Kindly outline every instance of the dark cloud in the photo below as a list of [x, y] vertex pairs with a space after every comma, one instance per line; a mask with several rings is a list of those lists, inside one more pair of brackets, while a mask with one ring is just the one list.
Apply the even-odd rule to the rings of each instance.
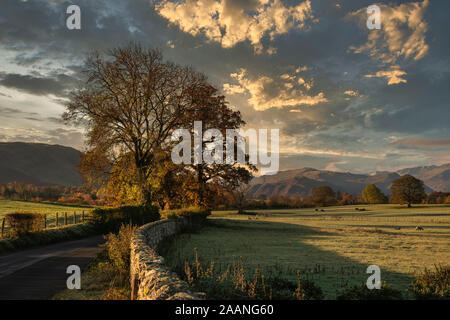
[[[0, 15], [0, 50], [10, 53], [3, 58], [10, 68], [0, 68], [0, 86], [40, 96], [55, 95], [48, 100], [63, 107], [68, 93], [82, 76], [82, 63], [88, 53], [94, 50], [104, 50], [134, 41], [140, 42], [145, 46], [162, 48], [166, 59], [185, 65], [190, 65], [205, 73], [213, 84], [219, 88], [230, 81], [230, 74], [243, 67], [247, 70], [250, 78], [265, 75], [274, 78], [299, 66], [308, 66], [305, 78], [314, 80], [313, 91], [305, 93], [312, 95], [322, 92], [329, 101], [311, 106], [279, 107], [256, 112], [245, 96], [227, 96], [231, 103], [241, 111], [249, 127], [281, 128], [281, 141], [288, 140], [291, 147], [347, 152], [354, 154], [360, 153], [362, 157], [315, 155], [282, 155], [281, 168], [296, 168], [306, 166], [354, 171], [354, 169], [370, 171], [370, 168], [420, 164], [428, 155], [420, 154], [417, 159], [410, 159], [409, 149], [426, 150], [426, 143], [408, 139], [433, 139], [450, 136], [448, 121], [450, 117], [448, 82], [450, 84], [450, 39], [447, 34], [450, 5], [449, 1], [431, 2], [425, 16], [429, 26], [426, 40], [430, 47], [428, 55], [418, 61], [410, 61], [400, 67], [406, 71], [406, 83], [388, 86], [384, 78], [366, 78], [365, 75], [375, 73], [385, 67], [366, 54], [354, 54], [348, 49], [352, 46], [358, 47], [367, 43], [368, 31], [346, 18], [349, 14], [374, 3], [370, 0], [345, 0], [338, 8], [335, 1], [311, 1], [312, 9], [319, 22], [312, 24], [309, 31], [293, 31], [270, 40], [268, 36], [261, 40], [265, 49], [270, 45], [277, 47], [277, 53], [256, 55], [248, 40], [226, 49], [202, 36], [193, 36], [170, 24], [153, 10], [154, 1], [142, 0], [31, 0], [27, 1], [3, 0]], [[22, 112], [14, 105], [2, 104], [9, 107], [0, 108], [0, 117], [27, 119], [54, 127], [61, 124], [59, 114], [63, 108], [50, 117]], [[68, 31], [65, 24], [66, 9], [69, 4], [79, 4], [82, 15], [82, 31]], [[53, 143], [81, 145], [81, 133], [72, 131], [46, 131], [44, 141], [54, 134]], [[230, 12], [242, 9], [253, 10], [257, 0], [240, 1], [228, 0], [226, 9]], [[267, 98], [276, 98], [279, 91], [276, 84], [267, 88]], [[363, 157], [384, 150], [385, 155], [379, 159]], [[359, 92], [360, 96], [348, 96], [343, 93], [349, 90]], [[4, 101], [12, 97], [0, 92], [0, 98]], [[393, 0], [385, 3], [402, 4], [404, 0]], [[289, 6], [301, 1], [283, 1]], [[393, 135], [398, 143], [391, 144]], [[175, 48], [167, 46], [169, 39]]]
[[34, 77], [36, 76], [28, 75], [13, 74], [0, 73], [0, 85], [2, 86], [37, 95], [46, 95], [51, 94], [59, 96], [64, 94], [65, 87], [65, 83], [60, 81], [56, 78]]
[[26, 112], [15, 108], [5, 107], [0, 106], [0, 117], [9, 118], [20, 118], [28, 116], [29, 117], [38, 115], [38, 113], [30, 112]]

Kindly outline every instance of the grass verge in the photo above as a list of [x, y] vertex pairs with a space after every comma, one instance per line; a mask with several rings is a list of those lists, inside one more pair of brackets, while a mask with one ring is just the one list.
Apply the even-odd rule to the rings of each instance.
[[98, 231], [90, 224], [81, 224], [58, 229], [45, 230], [43, 231], [30, 233], [16, 238], [12, 238], [0, 239], [0, 254], [10, 253], [11, 252], [40, 246], [52, 244], [60, 242], [81, 239], [89, 236], [98, 234]]
[[117, 235], [112, 233], [105, 235], [106, 243], [102, 245], [104, 249], [81, 276], [81, 289], [77, 290], [71, 290], [67, 289], [54, 296], [52, 300], [129, 300], [131, 296], [130, 279], [130, 247], [131, 239], [137, 228], [131, 225], [122, 225]]

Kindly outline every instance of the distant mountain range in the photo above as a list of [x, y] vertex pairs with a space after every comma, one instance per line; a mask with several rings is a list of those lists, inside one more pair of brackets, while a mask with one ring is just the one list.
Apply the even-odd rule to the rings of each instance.
[[[249, 193], [252, 196], [294, 195], [307, 196], [313, 187], [324, 185], [328, 185], [336, 191], [358, 194], [369, 184], [375, 184], [386, 194], [390, 193], [390, 186], [394, 180], [405, 174], [410, 174], [424, 181], [427, 193], [434, 191], [450, 192], [450, 164], [445, 165], [404, 169], [397, 172], [377, 172], [371, 175], [337, 172], [307, 168], [285, 171], [281, 171], [273, 176], [261, 176], [253, 179]], [[0, 184], [16, 181], [38, 185], [80, 186], [82, 182], [78, 169], [82, 153], [75, 149], [65, 146], [30, 143], [0, 143]]]
[[81, 152], [73, 148], [56, 145], [52, 145], [31, 143], [4, 143], [0, 142], [0, 184], [4, 184], [10, 182], [19, 182], [33, 184], [41, 186], [50, 185], [75, 186], [80, 186], [82, 183], [81, 177], [78, 171], [78, 166], [80, 162]]
[[450, 192], [450, 164], [440, 166], [433, 166], [404, 169], [397, 172], [380, 172], [370, 175], [348, 173], [319, 170], [311, 168], [283, 171], [271, 176], [261, 176], [254, 179], [248, 192], [248, 196], [255, 197], [265, 195], [269, 197], [279, 195], [285, 196], [292, 195], [296, 195], [304, 197], [308, 196], [313, 187], [325, 185], [330, 186], [333, 190], [337, 191], [350, 193], [355, 195], [360, 194], [365, 187], [370, 184], [375, 184], [385, 194], [390, 194], [390, 186], [394, 180], [406, 174], [412, 175], [419, 179], [423, 180], [425, 185], [425, 191], [429, 193], [436, 191]]

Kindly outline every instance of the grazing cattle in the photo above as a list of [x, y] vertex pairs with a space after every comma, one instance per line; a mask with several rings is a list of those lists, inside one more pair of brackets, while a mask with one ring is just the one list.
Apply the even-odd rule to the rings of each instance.
[[418, 231], [422, 231], [425, 229], [423, 227], [419, 226], [417, 226], [416, 229]]

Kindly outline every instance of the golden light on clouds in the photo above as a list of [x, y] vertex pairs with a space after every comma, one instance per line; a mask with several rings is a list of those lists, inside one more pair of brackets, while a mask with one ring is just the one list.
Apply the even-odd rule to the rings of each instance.
[[375, 73], [377, 74], [371, 75], [365, 75], [366, 78], [376, 78], [374, 77], [382, 78], [386, 78], [388, 81], [388, 85], [394, 85], [402, 83], [407, 83], [407, 80], [401, 77], [408, 75], [405, 71], [401, 70], [400, 70], [398, 66], [395, 66], [389, 70], [379, 71]]
[[[377, 4], [381, 10], [381, 21], [382, 25], [380, 30], [369, 30], [367, 42], [363, 45], [359, 47], [351, 46], [350, 49], [353, 53], [360, 54], [366, 52], [371, 58], [380, 62], [385, 66], [391, 66], [391, 70], [385, 70], [379, 71], [373, 75], [367, 75], [366, 78], [379, 77], [385, 77], [390, 85], [408, 82], [403, 78], [407, 73], [401, 70], [396, 66], [403, 61], [409, 60], [416, 61], [425, 57], [429, 50], [429, 46], [426, 41], [426, 34], [428, 30], [428, 25], [424, 18], [425, 13], [429, 5], [429, 0], [414, 2], [401, 4], [397, 6], [393, 6], [386, 4]], [[350, 14], [349, 17], [356, 17], [360, 19], [362, 25], [365, 29], [365, 23], [367, 18], [366, 7]]]
[[[156, 12], [183, 31], [194, 36], [202, 34], [212, 41], [220, 43], [223, 48], [230, 48], [241, 42], [249, 40], [256, 53], [262, 53], [264, 49], [260, 39], [268, 35], [272, 41], [278, 35], [285, 34], [292, 30], [308, 30], [308, 22], [315, 22], [312, 12], [310, 0], [306, 0], [297, 5], [289, 7], [285, 6], [281, 0], [261, 0], [247, 1], [225, 0], [187, 0], [180, 3], [164, 0], [155, 6]], [[278, 50], [271, 46], [265, 51], [269, 54], [275, 54]]]
[[[304, 105], [311, 106], [328, 101], [323, 92], [320, 92], [315, 95], [310, 95], [306, 92], [311, 89], [313, 85], [313, 79], [307, 82], [297, 74], [293, 75], [285, 73], [275, 78], [270, 77], [265, 75], [250, 79], [246, 69], [241, 68], [239, 71], [230, 75], [238, 84], [231, 84], [227, 83], [223, 85], [224, 91], [228, 94], [249, 94], [247, 101], [255, 110], [260, 111], [266, 110], [272, 108], [278, 108], [299, 106]], [[299, 81], [300, 78], [304, 81]]]

